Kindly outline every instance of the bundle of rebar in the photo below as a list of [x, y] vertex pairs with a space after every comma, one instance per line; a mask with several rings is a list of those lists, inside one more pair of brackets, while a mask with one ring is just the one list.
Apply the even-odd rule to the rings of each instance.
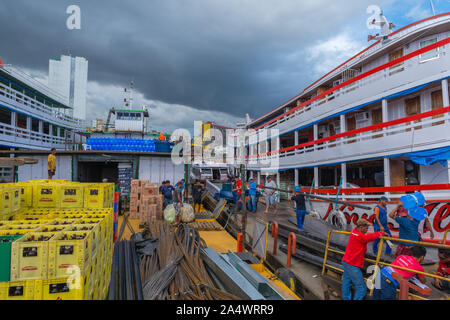
[[143, 299], [141, 279], [139, 269], [139, 261], [136, 252], [136, 247], [134, 241], [121, 241], [116, 243], [114, 248], [113, 261], [111, 269], [111, 277], [108, 295], [108, 300], [141, 300]]
[[200, 249], [207, 247], [204, 241], [200, 236], [198, 231], [184, 224], [181, 225], [176, 229], [168, 223], [164, 221], [158, 221], [148, 226], [146, 233], [146, 237], [159, 239], [156, 249], [152, 255], [142, 255], [140, 263], [140, 275], [143, 285], [143, 300], [238, 300], [239, 298], [229, 293], [220, 290], [218, 286], [212, 279], [206, 270], [204, 263], [200, 255]]

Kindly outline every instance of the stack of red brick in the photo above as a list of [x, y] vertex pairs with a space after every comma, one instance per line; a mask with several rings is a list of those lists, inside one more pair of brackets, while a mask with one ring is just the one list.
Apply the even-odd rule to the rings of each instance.
[[135, 219], [140, 219], [141, 223], [150, 223], [154, 221], [163, 219], [163, 195], [160, 195], [158, 189], [158, 185], [145, 180], [131, 180], [130, 207], [130, 218]]

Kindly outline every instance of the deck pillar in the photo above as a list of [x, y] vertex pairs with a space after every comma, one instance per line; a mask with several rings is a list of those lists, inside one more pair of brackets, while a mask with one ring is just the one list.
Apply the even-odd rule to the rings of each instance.
[[[387, 122], [389, 121], [388, 112], [388, 104], [387, 99], [383, 99], [382, 102], [382, 119], [383, 123]], [[387, 128], [383, 128], [383, 131], [386, 131]]]
[[[347, 168], [346, 163], [341, 163], [341, 170], [342, 184], [342, 188], [347, 188]], [[342, 198], [345, 202], [345, 194], [342, 194]]]
[[[390, 175], [390, 160], [389, 158], [385, 158], [383, 159], [384, 163], [384, 183], [385, 187], [389, 187], [391, 186]], [[387, 192], [386, 191], [385, 196], [389, 198], [391, 193]]]
[[[450, 101], [448, 85], [448, 79], [443, 79], [441, 83], [442, 87], [442, 94], [443, 102], [443, 106], [446, 107], [450, 106]], [[447, 123], [450, 123], [450, 120], [447, 120]]]
[[319, 169], [318, 167], [314, 167], [314, 187], [317, 188], [318, 188], [319, 184]]

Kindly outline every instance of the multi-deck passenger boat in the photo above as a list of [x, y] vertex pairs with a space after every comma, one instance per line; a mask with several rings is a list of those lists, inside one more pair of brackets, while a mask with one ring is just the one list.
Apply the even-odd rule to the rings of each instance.
[[[335, 197], [339, 193], [340, 199], [365, 203], [373, 207], [381, 195], [385, 195], [391, 200], [388, 209], [392, 209], [399, 197], [407, 192], [419, 190], [426, 196], [429, 216], [435, 239], [442, 239], [446, 230], [450, 229], [450, 110], [449, 94], [450, 60], [450, 12], [422, 20], [383, 36], [377, 41], [316, 81], [298, 95], [265, 114], [247, 123], [247, 128], [252, 131], [247, 148], [247, 166], [263, 185], [263, 174], [276, 174], [278, 185], [285, 183], [300, 185], [314, 193]], [[372, 218], [372, 211], [342, 206], [343, 211], [349, 224], [353, 224], [361, 216]], [[328, 203], [314, 201], [313, 206], [326, 219], [332, 208]], [[394, 232], [397, 226], [391, 221]], [[429, 233], [424, 232], [424, 238], [429, 237]]]
[[[0, 60], [0, 150], [29, 149], [41, 149], [49, 150], [54, 147], [58, 150], [77, 150], [82, 142], [82, 137], [76, 133], [84, 127], [84, 121], [73, 117], [67, 98], [55, 92], [45, 85], [19, 69], [8, 65], [3, 65]], [[0, 180], [11, 182], [13, 175], [13, 167], [0, 167]]]

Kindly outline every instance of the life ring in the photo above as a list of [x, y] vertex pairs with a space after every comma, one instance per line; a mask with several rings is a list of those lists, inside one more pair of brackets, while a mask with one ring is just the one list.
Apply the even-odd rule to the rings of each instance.
[[334, 210], [330, 212], [327, 218], [327, 222], [332, 225], [336, 227], [340, 230], [345, 230], [347, 225], [347, 222], [345, 216], [343, 212], [339, 210]]

